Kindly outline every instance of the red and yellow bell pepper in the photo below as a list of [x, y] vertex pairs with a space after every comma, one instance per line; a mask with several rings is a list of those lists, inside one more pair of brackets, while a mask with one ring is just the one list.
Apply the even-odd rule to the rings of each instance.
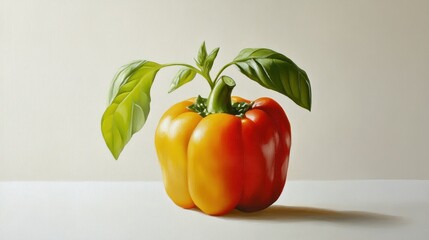
[[[260, 98], [252, 102], [238, 97], [232, 97], [232, 103], [243, 102], [251, 105], [249, 110], [241, 117], [225, 113], [213, 113], [204, 118], [187, 107], [195, 103], [195, 98], [175, 104], [163, 115], [156, 130], [155, 141], [157, 152], [163, 175], [166, 192], [175, 203], [184, 208], [192, 208], [196, 206], [206, 213], [212, 215], [222, 215], [235, 208], [245, 211], [256, 211], [266, 208], [276, 201], [282, 191], [286, 179], [291, 141], [291, 130], [287, 116], [279, 104], [270, 98]], [[231, 105], [231, 100], [224, 105]]]

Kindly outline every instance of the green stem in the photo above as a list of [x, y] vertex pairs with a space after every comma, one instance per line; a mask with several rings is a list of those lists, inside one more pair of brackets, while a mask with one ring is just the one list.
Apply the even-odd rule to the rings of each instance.
[[211, 79], [210, 76], [206, 76], [203, 72], [191, 65], [182, 63], [170, 63], [168, 64], [163, 64], [162, 67], [177, 66], [183, 66], [191, 69], [197, 73], [204, 77], [209, 84], [211, 89], [213, 89], [214, 85], [214, 83]]
[[231, 100], [231, 94], [233, 89], [236, 85], [234, 80], [227, 76], [222, 76], [219, 80], [215, 82], [215, 85], [210, 94], [207, 100], [207, 111], [210, 113], [232, 113], [233, 111]]
[[222, 67], [214, 79], [214, 83], [215, 83], [219, 80], [218, 79], [223, 71], [230, 66], [236, 63], [234, 62], [230, 62], [232, 63], [229, 63]]

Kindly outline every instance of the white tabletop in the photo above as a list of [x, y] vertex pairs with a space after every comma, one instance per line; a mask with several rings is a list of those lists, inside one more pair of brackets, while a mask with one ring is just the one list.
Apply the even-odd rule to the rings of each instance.
[[175, 206], [165, 194], [162, 183], [158, 182], [0, 182], [0, 240], [44, 240], [89, 239], [94, 240], [116, 239], [120, 240], [135, 239], [289, 239], [378, 239], [429, 239], [429, 181], [367, 180], [369, 181], [289, 181], [279, 200], [271, 207], [263, 211], [249, 214], [235, 211], [226, 216], [220, 217], [207, 216], [197, 210], [185, 210]]

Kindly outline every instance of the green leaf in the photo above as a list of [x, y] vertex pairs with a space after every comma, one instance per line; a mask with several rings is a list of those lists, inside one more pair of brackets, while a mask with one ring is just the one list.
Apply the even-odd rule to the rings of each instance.
[[198, 53], [196, 62], [197, 66], [199, 66], [201, 68], [203, 67], [207, 57], [207, 52], [205, 44], [205, 42], [203, 42], [200, 48]]
[[112, 81], [110, 90], [109, 91], [108, 100], [108, 104], [110, 104], [111, 103], [118, 92], [120, 87], [124, 84], [125, 81], [132, 73], [137, 67], [145, 61], [139, 60], [130, 63], [126, 65], [122, 66], [115, 76]]
[[219, 48], [215, 48], [208, 56], [205, 61], [203, 69], [204, 73], [208, 75], [210, 72], [212, 68], [215, 58], [216, 58], [219, 51]]
[[170, 93], [178, 88], [183, 85], [191, 81], [195, 78], [196, 74], [196, 72], [192, 69], [187, 67], [183, 67], [185, 68], [180, 69], [174, 78], [170, 86], [170, 88], [169, 93]]
[[234, 60], [233, 64], [237, 66], [243, 74], [267, 88], [281, 93], [287, 96], [300, 106], [311, 111], [311, 88], [308, 76], [305, 71], [301, 69], [291, 60], [285, 56], [270, 49], [258, 48], [248, 48], [242, 50]]
[[110, 104], [105, 111], [102, 117], [101, 124], [101, 128], [104, 139], [113, 156], [117, 159], [125, 146], [131, 138], [133, 134], [140, 130], [143, 126], [148, 116], [150, 108], [150, 90], [154, 79], [157, 73], [162, 66], [154, 62], [146, 61], [140, 61], [139, 64], [129, 64], [128, 74], [121, 74], [122, 68], [115, 79], [114, 84], [121, 81], [121, 84]]

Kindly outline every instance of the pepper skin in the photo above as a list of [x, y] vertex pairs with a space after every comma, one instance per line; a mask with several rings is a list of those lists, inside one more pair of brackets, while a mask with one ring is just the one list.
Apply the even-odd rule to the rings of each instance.
[[[285, 113], [279, 104], [270, 98], [259, 98], [253, 102], [252, 107], [241, 117], [224, 113], [213, 113], [203, 118], [197, 113], [186, 108], [195, 102], [195, 98], [175, 104], [162, 116], [155, 134], [155, 142], [158, 158], [162, 169], [163, 179], [166, 191], [170, 198], [179, 206], [186, 208], [197, 207], [208, 215], [224, 215], [235, 208], [248, 212], [261, 210], [269, 206], [277, 200], [283, 189], [286, 179], [291, 141], [291, 133], [290, 124]], [[250, 101], [237, 97], [232, 97], [233, 102], [248, 102]]]

